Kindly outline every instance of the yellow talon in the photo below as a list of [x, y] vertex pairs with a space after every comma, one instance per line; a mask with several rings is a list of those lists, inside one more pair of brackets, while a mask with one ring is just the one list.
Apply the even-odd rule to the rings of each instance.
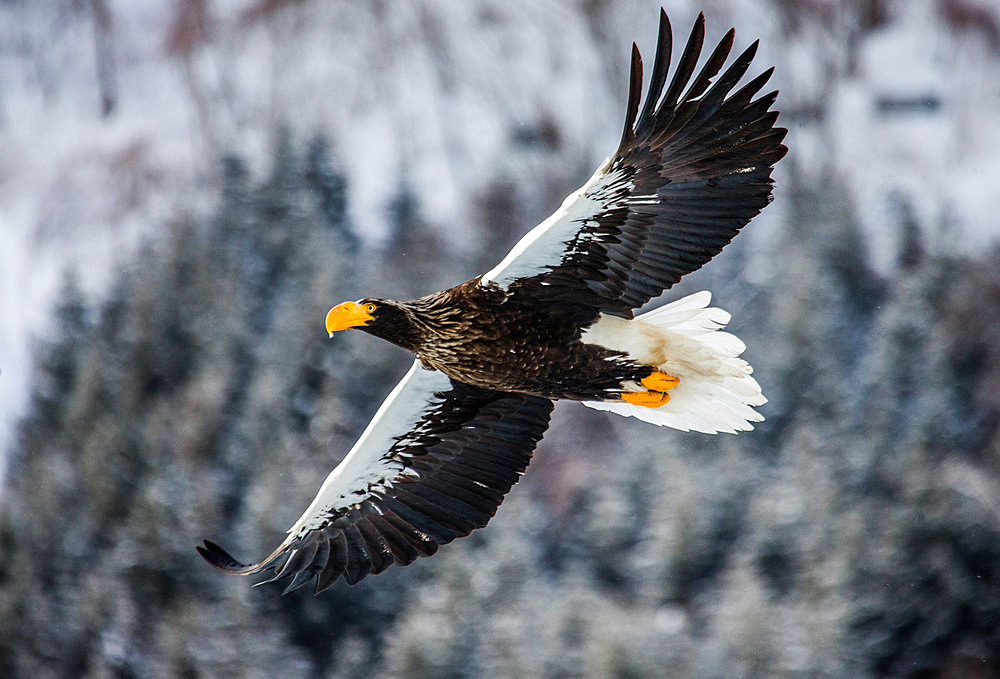
[[646, 392], [625, 392], [621, 394], [621, 398], [625, 401], [633, 405], [652, 408], [660, 407], [665, 404], [670, 400], [670, 395], [654, 391], [648, 391]]
[[680, 384], [678, 378], [660, 371], [655, 371], [647, 377], [641, 379], [640, 382], [643, 386], [652, 391], [664, 392]]

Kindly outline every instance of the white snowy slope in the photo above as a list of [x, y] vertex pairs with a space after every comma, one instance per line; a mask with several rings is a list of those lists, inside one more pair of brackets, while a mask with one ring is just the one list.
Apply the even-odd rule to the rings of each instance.
[[[974, 29], [958, 30], [942, 23], [931, 0], [895, 3], [887, 26], [862, 34], [850, 12], [815, 3], [834, 18], [806, 15], [799, 29], [790, 31], [775, 2], [640, 0], [591, 4], [590, 15], [568, 0], [484, 0], [473, 3], [425, 0], [397, 4], [296, 2], [257, 22], [244, 21], [255, 0], [220, 0], [209, 4], [207, 40], [185, 58], [167, 53], [168, 36], [179, 4], [150, 0], [107, 0], [116, 108], [107, 118], [101, 115], [92, 3], [0, 2], [0, 353], [0, 451], [11, 446], [12, 427], [25, 406], [31, 370], [30, 337], [54, 334], [48, 314], [66, 265], [86, 263], [82, 284], [96, 298], [141, 241], [177, 214], [208, 215], [215, 199], [216, 153], [236, 148], [260, 174], [278, 126], [287, 125], [298, 140], [326, 133], [350, 181], [350, 205], [370, 240], [384, 236], [386, 204], [403, 173], [423, 200], [421, 217], [445, 230], [458, 248], [470, 247], [467, 225], [475, 219], [473, 200], [497, 180], [515, 183], [520, 200], [537, 222], [560, 204], [553, 187], [579, 186], [618, 142], [631, 40], [651, 55], [661, 4], [677, 26], [688, 26], [699, 10], [705, 10], [710, 42], [735, 25], [739, 43], [761, 38], [760, 62], [777, 66], [772, 83], [782, 90], [782, 124], [790, 128], [788, 164], [806, 180], [832, 173], [847, 179], [878, 265], [887, 268], [897, 233], [891, 193], [909, 201], [928, 236], [950, 230], [929, 245], [975, 253], [1000, 235], [990, 202], [1000, 167], [1000, 57]], [[766, 242], [780, 235], [782, 171], [779, 166], [775, 204], [746, 234], [754, 257], [768, 258]], [[547, 124], [559, 133], [553, 147], [526, 140]], [[926, 101], [933, 105], [910, 107], [893, 103]], [[751, 260], [748, 271], [770, 268]]]

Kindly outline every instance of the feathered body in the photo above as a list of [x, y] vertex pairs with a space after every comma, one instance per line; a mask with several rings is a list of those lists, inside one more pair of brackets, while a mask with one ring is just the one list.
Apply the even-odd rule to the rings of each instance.
[[[413, 352], [425, 368], [439, 370], [454, 381], [500, 391], [524, 393], [545, 398], [583, 401], [589, 406], [681, 429], [711, 433], [751, 429], [750, 423], [762, 419], [752, 408], [766, 402], [748, 364], [739, 357], [745, 347], [737, 338], [720, 330], [728, 323], [729, 313], [707, 306], [711, 295], [700, 292], [634, 319], [598, 312], [581, 304], [540, 305], [534, 296], [523, 294], [518, 287], [509, 293], [478, 278], [419, 299], [400, 301], [365, 299], [358, 303], [376, 305], [373, 321], [358, 328]], [[645, 391], [640, 381], [657, 370], [682, 378], [678, 388], [671, 390], [671, 401], [659, 414], [621, 402], [621, 393]]]
[[[458, 286], [417, 299], [405, 301], [361, 300], [377, 304], [374, 321], [360, 329], [392, 342], [414, 353], [425, 367], [439, 370], [454, 380], [489, 389], [530, 394], [550, 399], [595, 400], [616, 397], [631, 383], [649, 375], [655, 368], [637, 364], [620, 351], [580, 341], [584, 330], [596, 320], [591, 308], [569, 304], [550, 307], [522, 294], [508, 293], [495, 286], [483, 286], [477, 277]], [[382, 323], [383, 314], [392, 317], [392, 322]]]

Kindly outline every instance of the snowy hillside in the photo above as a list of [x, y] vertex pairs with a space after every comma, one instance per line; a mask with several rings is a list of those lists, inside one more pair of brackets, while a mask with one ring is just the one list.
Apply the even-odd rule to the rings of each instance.
[[775, 200], [717, 258], [670, 290], [666, 300], [706, 288], [726, 311], [767, 399], [755, 430], [735, 436], [682, 433], [560, 402], [528, 469], [486, 527], [410, 565], [397, 564], [350, 587], [342, 579], [318, 597], [215, 572], [193, 550], [206, 537], [247, 560], [270, 553], [412, 361], [410, 354], [363, 333], [325, 334], [321, 319], [333, 303], [365, 296], [417, 296], [491, 268], [517, 237], [555, 208], [615, 146], [621, 132], [630, 41], [651, 61], [659, 4], [618, 0], [359, 0], [91, 0], [65, 3], [9, 0], [0, 5], [0, 429], [7, 477], [0, 484], [0, 676], [540, 677], [662, 677], [997, 678], [1000, 671], [1000, 226], [991, 204], [1000, 182], [1000, 7], [990, 0], [665, 0], [678, 45], [702, 8], [711, 43], [734, 24], [737, 49], [761, 38], [753, 73], [772, 65], [790, 153], [777, 166]]
[[[498, 179], [514, 184], [521, 209], [513, 218], [525, 228], [545, 214], [614, 147], [621, 122], [629, 42], [633, 40], [651, 57], [658, 1], [586, 3], [524, 0], [455, 3], [435, 0], [407, 3], [159, 2], [114, 0], [104, 3], [5, 3], [0, 9], [0, 308], [0, 444], [9, 445], [11, 423], [23, 409], [31, 362], [31, 337], [58, 334], [48, 316], [66, 266], [76, 269], [86, 289], [98, 295], [144, 239], [154, 239], [177, 214], [206, 215], [219, 182], [219, 156], [237, 152], [260, 174], [280, 128], [298, 138], [328, 135], [349, 182], [351, 210], [364, 239], [385, 238], [388, 197], [405, 180], [420, 194], [422, 215], [461, 252], [469, 249], [472, 198]], [[870, 30], [838, 2], [692, 2], [662, 2], [682, 35], [698, 9], [706, 10], [710, 37], [735, 24], [740, 45], [761, 37], [760, 65], [773, 64], [792, 155], [778, 173], [839, 174], [846, 182], [880, 268], [891, 266], [899, 201], [911, 207], [935, 248], [976, 252], [1000, 236], [1000, 224], [990, 203], [1000, 172], [1000, 59], [983, 30], [946, 24], [937, 4], [926, 0], [890, 4], [885, 24]], [[780, 185], [775, 206], [753, 230], [761, 271], [769, 270], [767, 223], [783, 218]]]

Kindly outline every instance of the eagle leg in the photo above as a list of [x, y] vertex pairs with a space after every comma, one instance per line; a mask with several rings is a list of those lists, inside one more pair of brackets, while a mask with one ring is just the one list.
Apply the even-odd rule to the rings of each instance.
[[625, 401], [633, 405], [652, 408], [659, 407], [667, 403], [671, 399], [668, 394], [655, 391], [647, 391], [645, 392], [623, 392], [620, 397]]
[[652, 391], [659, 392], [666, 392], [679, 384], [679, 378], [657, 370], [640, 380], [641, 385]]

